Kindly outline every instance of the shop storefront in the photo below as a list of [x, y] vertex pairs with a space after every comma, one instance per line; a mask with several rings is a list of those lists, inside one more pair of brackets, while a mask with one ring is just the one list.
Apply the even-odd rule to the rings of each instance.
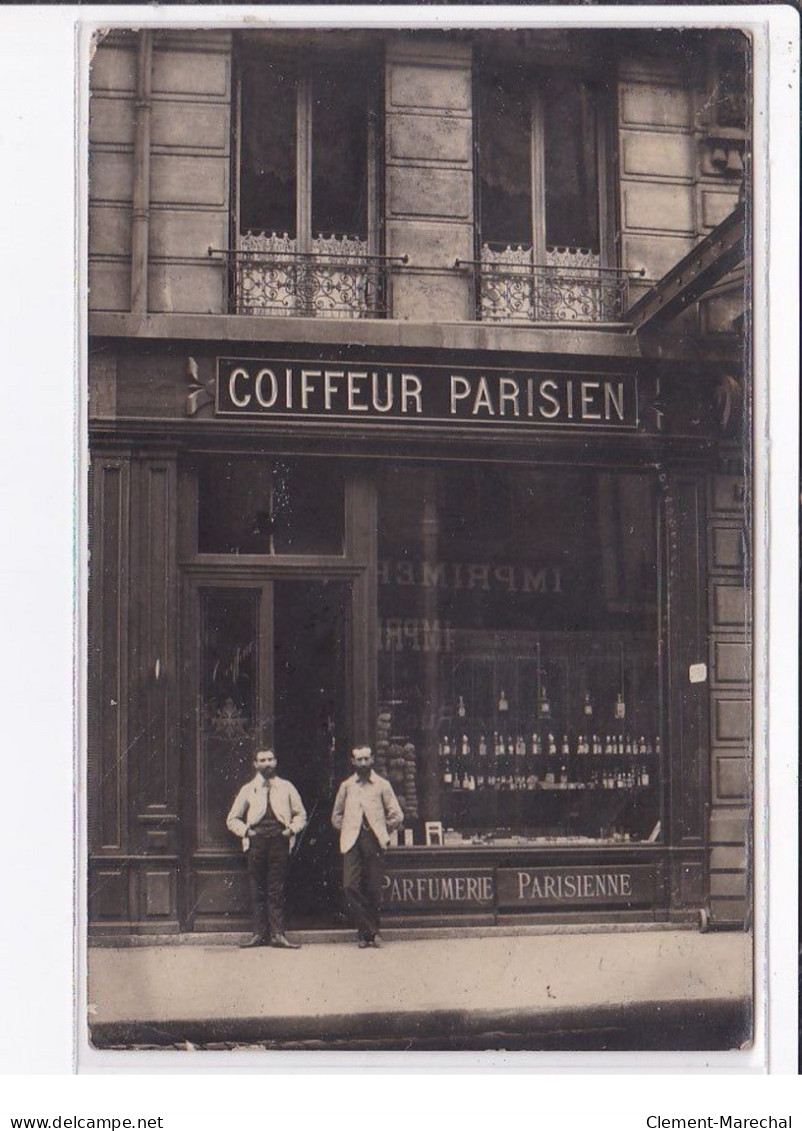
[[[259, 743], [274, 744], [282, 772], [298, 786], [311, 816], [292, 863], [289, 898], [291, 927], [329, 927], [341, 924], [339, 859], [328, 817], [353, 744], [369, 742], [405, 809], [405, 825], [386, 857], [385, 911], [396, 925], [529, 923], [579, 920], [697, 921], [708, 905], [707, 820], [709, 806], [706, 528], [711, 485], [715, 486], [713, 372], [680, 374], [670, 382], [656, 364], [633, 358], [548, 361], [527, 356], [396, 349], [191, 342], [184, 348], [142, 343], [116, 355], [116, 418], [96, 421], [93, 496], [105, 569], [94, 586], [91, 615], [98, 728], [121, 725], [107, 703], [127, 697], [126, 767], [97, 765], [99, 836], [110, 842], [128, 813], [132, 831], [125, 854], [108, 851], [93, 860], [93, 917], [98, 931], [231, 930], [248, 922], [247, 884], [239, 846], [225, 828], [225, 814]], [[111, 344], [100, 343], [95, 365], [107, 365]], [[118, 587], [111, 573], [121, 559], [130, 562]], [[126, 671], [102, 656], [131, 655]], [[137, 640], [112, 638], [136, 624]]]
[[386, 857], [385, 914], [395, 925], [640, 920], [742, 926], [749, 921], [752, 811], [749, 472], [749, 41], [733, 29], [273, 29], [118, 29], [99, 41], [91, 69], [89, 211], [89, 640], [87, 766], [90, 922], [96, 935], [240, 930], [249, 919], [245, 861], [224, 819], [258, 744], [274, 744], [281, 771], [299, 787], [311, 818], [292, 860], [290, 928], [340, 926], [340, 861], [328, 816], [353, 745], [368, 743], [403, 804], [406, 825]]

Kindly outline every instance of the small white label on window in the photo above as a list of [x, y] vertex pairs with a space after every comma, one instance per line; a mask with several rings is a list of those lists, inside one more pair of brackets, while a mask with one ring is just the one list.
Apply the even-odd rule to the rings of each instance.
[[707, 665], [704, 663], [691, 664], [689, 670], [689, 678], [691, 683], [704, 683], [707, 679]]

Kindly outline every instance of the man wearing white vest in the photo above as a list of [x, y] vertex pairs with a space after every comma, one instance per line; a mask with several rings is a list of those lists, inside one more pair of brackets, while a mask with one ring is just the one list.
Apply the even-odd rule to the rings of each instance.
[[284, 891], [289, 855], [296, 836], [306, 825], [306, 813], [298, 791], [291, 783], [276, 774], [277, 760], [272, 749], [258, 750], [254, 757], [255, 776], [239, 792], [227, 817], [227, 828], [241, 839], [246, 854], [254, 927], [254, 934], [244, 947], [271, 946], [283, 949], [298, 949], [299, 944], [292, 943], [286, 938], [284, 924]]
[[373, 758], [370, 746], [361, 746], [352, 750], [352, 763], [356, 772], [341, 784], [336, 797], [332, 814], [332, 824], [340, 833], [340, 850], [343, 857], [343, 884], [346, 907], [357, 928], [359, 948], [381, 947], [382, 943], [379, 933], [379, 911], [382, 877], [381, 857], [390, 840], [390, 833], [403, 823], [403, 813], [390, 783], [373, 771]]

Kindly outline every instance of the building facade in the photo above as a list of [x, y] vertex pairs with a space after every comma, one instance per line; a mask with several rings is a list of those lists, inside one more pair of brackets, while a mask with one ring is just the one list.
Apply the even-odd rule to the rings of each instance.
[[293, 857], [290, 927], [340, 923], [338, 857], [328, 815], [352, 745], [369, 742], [405, 809], [405, 828], [386, 856], [385, 913], [397, 925], [635, 920], [745, 926], [750, 911], [751, 739], [748, 243], [748, 40], [736, 31], [190, 31], [153, 29], [104, 35], [91, 60], [89, 219], [89, 360], [90, 534], [88, 783], [90, 931], [114, 935], [241, 929], [248, 920], [247, 881], [238, 842], [225, 829], [225, 815], [258, 745], [270, 743], [306, 801], [311, 821]]

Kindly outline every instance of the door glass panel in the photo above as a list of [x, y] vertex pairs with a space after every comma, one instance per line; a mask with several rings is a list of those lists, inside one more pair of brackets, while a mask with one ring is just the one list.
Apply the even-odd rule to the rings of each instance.
[[336, 835], [329, 822], [336, 789], [348, 770], [349, 739], [345, 731], [346, 626], [347, 588], [342, 582], [276, 581], [274, 585], [274, 612], [275, 746], [280, 774], [292, 781], [299, 791], [310, 819], [295, 849], [292, 864], [292, 881], [288, 886], [288, 909], [293, 926], [319, 925], [324, 920], [337, 923], [341, 901], [340, 861]]
[[198, 848], [231, 848], [232, 840], [225, 826], [225, 819], [238, 789], [252, 774], [253, 743], [259, 734], [258, 641], [259, 590], [229, 591], [214, 590], [201, 593], [201, 652], [198, 718], [200, 736], [197, 791], [198, 801]]
[[313, 462], [285, 460], [245, 459], [215, 456], [201, 459], [198, 469], [198, 549], [199, 553], [246, 554], [342, 555], [344, 550], [344, 476], [322, 461]]

